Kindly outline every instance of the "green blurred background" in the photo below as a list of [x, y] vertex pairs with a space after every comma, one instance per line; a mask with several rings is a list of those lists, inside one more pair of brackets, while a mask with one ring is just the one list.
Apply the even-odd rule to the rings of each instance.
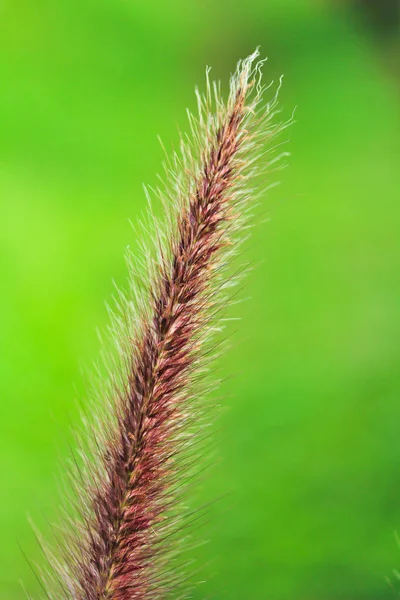
[[222, 387], [228, 409], [221, 418], [222, 433], [216, 437], [221, 462], [202, 485], [201, 495], [205, 500], [229, 492], [228, 497], [212, 506], [207, 524], [196, 535], [210, 542], [194, 552], [204, 581], [192, 597], [261, 600], [382, 600], [395, 594], [385, 580], [400, 563], [400, 550], [393, 534], [400, 525], [400, 216], [398, 162], [397, 2], [282, 0], [2, 0], [0, 7], [0, 316], [0, 473], [0, 599], [24, 599], [20, 579], [34, 595], [40, 589], [18, 545], [35, 562], [43, 562], [26, 514], [47, 533], [59, 502], [56, 474], [68, 450], [70, 422], [77, 421], [76, 397], [86, 393], [82, 369], [92, 363], [100, 350], [95, 327], [104, 328], [108, 320], [104, 301], [113, 294], [112, 278], [122, 285], [125, 280], [124, 249], [136, 243], [128, 220], [136, 222], [145, 206], [142, 182], [155, 183], [163, 154], [156, 137], [159, 133], [168, 148], [178, 142], [177, 127], [186, 130], [185, 107], [195, 108], [193, 85], [203, 83], [205, 64], [213, 65], [213, 75], [226, 82], [237, 61], [258, 46], [269, 59], [264, 72], [267, 79], [286, 73], [282, 101], [286, 117], [296, 104], [297, 124], [292, 128], [290, 168], [279, 174], [283, 184], [264, 200], [271, 221], [256, 228], [248, 254], [260, 264], [250, 277], [244, 295], [252, 298], [232, 311], [243, 318], [232, 349], [221, 362], [224, 375], [237, 374]]

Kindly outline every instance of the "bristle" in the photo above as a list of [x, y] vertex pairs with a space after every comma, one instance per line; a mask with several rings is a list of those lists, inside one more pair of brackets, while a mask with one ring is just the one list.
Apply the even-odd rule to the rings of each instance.
[[128, 294], [119, 293], [111, 331], [116, 348], [114, 358], [107, 366], [108, 376], [100, 385], [101, 407], [96, 418], [85, 418], [93, 448], [87, 450], [87, 442], [82, 442], [80, 460], [75, 460], [75, 497], [65, 516], [69, 532], [63, 542], [64, 552], [48, 594], [49, 598], [70, 598], [76, 600], [141, 600], [173, 597], [185, 599], [187, 571], [177, 567], [180, 543], [183, 539], [182, 527], [193, 518], [180, 507], [182, 490], [194, 471], [201, 469], [202, 459], [196, 453], [196, 431], [200, 439], [204, 438], [202, 397], [209, 385], [205, 377], [213, 350], [210, 343], [235, 278], [226, 271], [242, 240], [249, 214], [266, 181], [259, 173], [268, 171], [277, 158], [275, 136], [291, 122], [273, 122], [277, 112], [277, 95], [263, 105], [264, 88], [261, 84], [261, 61], [255, 64], [258, 51], [239, 64], [232, 78], [228, 101], [224, 103], [217, 85], [211, 84], [207, 73], [207, 88], [204, 96], [197, 93], [199, 116], [189, 115], [191, 135], [182, 139], [180, 155], [175, 154], [166, 166], [166, 185], [155, 191], [165, 207], [165, 227], [158, 224], [149, 212], [153, 251], [147, 250], [151, 240], [145, 240], [143, 271], [147, 277], [141, 286], [136, 270], [131, 270], [132, 280]]

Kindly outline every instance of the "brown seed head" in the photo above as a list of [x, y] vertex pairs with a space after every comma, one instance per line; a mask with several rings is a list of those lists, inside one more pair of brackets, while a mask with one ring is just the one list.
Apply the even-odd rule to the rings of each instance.
[[206, 96], [198, 95], [199, 115], [197, 119], [190, 116], [193, 142], [182, 142], [182, 156], [175, 155], [167, 171], [171, 186], [158, 192], [167, 209], [168, 225], [164, 231], [156, 224], [156, 257], [151, 255], [146, 269], [150, 272], [147, 286], [133, 311], [131, 299], [122, 296], [117, 360], [109, 368], [111, 420], [107, 411], [94, 436], [94, 448], [86, 465], [78, 468], [77, 482], [78, 494], [84, 484], [86, 492], [79, 519], [73, 518], [74, 535], [65, 540], [65, 559], [60, 568], [60, 596], [77, 600], [124, 600], [186, 597], [178, 575], [166, 569], [170, 530], [177, 525], [167, 517], [178, 499], [176, 489], [185, 477], [185, 463], [180, 459], [192, 442], [192, 424], [200, 426], [195, 407], [200, 394], [208, 340], [218, 318], [218, 311], [226, 299], [226, 290], [233, 280], [226, 275], [225, 265], [238, 248], [250, 204], [254, 199], [253, 181], [258, 169], [268, 167], [277, 159], [268, 160], [268, 153], [275, 149], [264, 145], [288, 124], [271, 124], [276, 111], [277, 95], [263, 107], [259, 63], [254, 67], [257, 52], [239, 64], [232, 78], [229, 100], [223, 103], [217, 86], [212, 87], [208, 79]]

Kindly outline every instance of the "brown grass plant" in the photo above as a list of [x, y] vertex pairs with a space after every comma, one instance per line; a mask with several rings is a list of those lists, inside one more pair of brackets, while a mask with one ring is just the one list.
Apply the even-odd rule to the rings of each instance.
[[239, 63], [231, 79], [228, 101], [223, 101], [219, 84], [210, 81], [208, 70], [204, 96], [197, 91], [198, 115], [189, 114], [190, 134], [182, 137], [180, 148], [165, 165], [165, 183], [152, 192], [164, 205], [164, 220], [154, 218], [149, 206], [141, 265], [130, 255], [129, 291], [118, 294], [117, 307], [112, 316], [111, 336], [116, 349], [106, 361], [107, 374], [98, 387], [98, 395], [93, 404], [93, 413], [83, 419], [86, 432], [80, 441], [71, 476], [74, 492], [63, 512], [61, 529], [56, 535], [58, 550], [47, 554], [50, 565], [44, 596], [52, 600], [146, 600], [188, 598], [190, 572], [182, 558], [186, 539], [185, 524], [197, 517], [185, 509], [185, 490], [202, 466], [199, 448], [206, 432], [209, 406], [203, 397], [210, 387], [210, 361], [217, 350], [215, 334], [221, 324], [221, 312], [230, 300], [232, 287], [241, 275], [241, 269], [234, 275], [230, 265], [249, 229], [249, 217], [259, 197], [271, 183], [271, 173], [282, 166], [278, 134], [291, 123], [277, 119], [279, 84], [267, 102], [261, 78], [262, 61], [257, 62], [257, 52]]

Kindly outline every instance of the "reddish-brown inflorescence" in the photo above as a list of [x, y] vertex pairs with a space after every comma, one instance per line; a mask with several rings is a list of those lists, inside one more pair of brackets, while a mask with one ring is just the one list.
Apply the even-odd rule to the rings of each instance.
[[216, 321], [224, 280], [221, 276], [225, 263], [237, 241], [234, 235], [242, 226], [248, 200], [253, 196], [254, 163], [265, 141], [283, 128], [283, 123], [271, 127], [271, 120], [275, 113], [277, 95], [260, 111], [259, 106], [263, 90], [259, 77], [261, 63], [252, 66], [257, 53], [239, 64], [231, 82], [231, 92], [227, 105], [223, 104], [215, 86], [215, 112], [211, 110], [211, 86], [205, 98], [198, 96], [200, 113], [197, 121], [190, 119], [198, 155], [197, 161], [191, 147], [185, 146], [182, 169], [186, 172], [184, 183], [172, 169], [171, 175], [175, 187], [169, 196], [177, 195], [170, 226], [165, 242], [158, 245], [158, 262], [150, 278], [147, 300], [139, 311], [139, 323], [132, 338], [129, 325], [122, 358], [125, 365], [124, 373], [114, 392], [114, 421], [97, 440], [96, 459], [101, 462], [94, 475], [86, 468], [86, 505], [79, 520], [75, 520], [78, 531], [65, 550], [65, 564], [59, 569], [63, 596], [76, 600], [143, 600], [169, 597], [184, 598], [185, 594], [174, 587], [174, 573], [170, 574], [160, 558], [169, 549], [167, 516], [176, 499], [175, 489], [185, 475], [180, 470], [179, 455], [186, 439], [182, 435], [191, 414], [193, 391], [202, 361], [209, 330]]
[[168, 472], [168, 462], [163, 459], [180, 409], [179, 402], [189, 370], [196, 357], [193, 346], [197, 331], [202, 325], [202, 298], [209, 284], [209, 272], [212, 267], [214, 256], [227, 241], [221, 235], [221, 226], [233, 217], [229, 191], [237, 167], [234, 160], [241, 142], [237, 136], [243, 117], [243, 104], [246, 90], [239, 87], [233, 109], [228, 119], [218, 130], [187, 211], [180, 217], [178, 242], [173, 249], [171, 263], [162, 264], [159, 293], [153, 298], [154, 314], [152, 321], [146, 325], [135, 363], [124, 415], [120, 425], [119, 437], [111, 446], [112, 452], [107, 461], [108, 480], [95, 502], [97, 526], [99, 538], [91, 547], [91, 566], [85, 569], [82, 583], [88, 598], [122, 600], [146, 597], [151, 588], [149, 564], [153, 558], [148, 536], [161, 517], [164, 507], [159, 501], [163, 494]]

